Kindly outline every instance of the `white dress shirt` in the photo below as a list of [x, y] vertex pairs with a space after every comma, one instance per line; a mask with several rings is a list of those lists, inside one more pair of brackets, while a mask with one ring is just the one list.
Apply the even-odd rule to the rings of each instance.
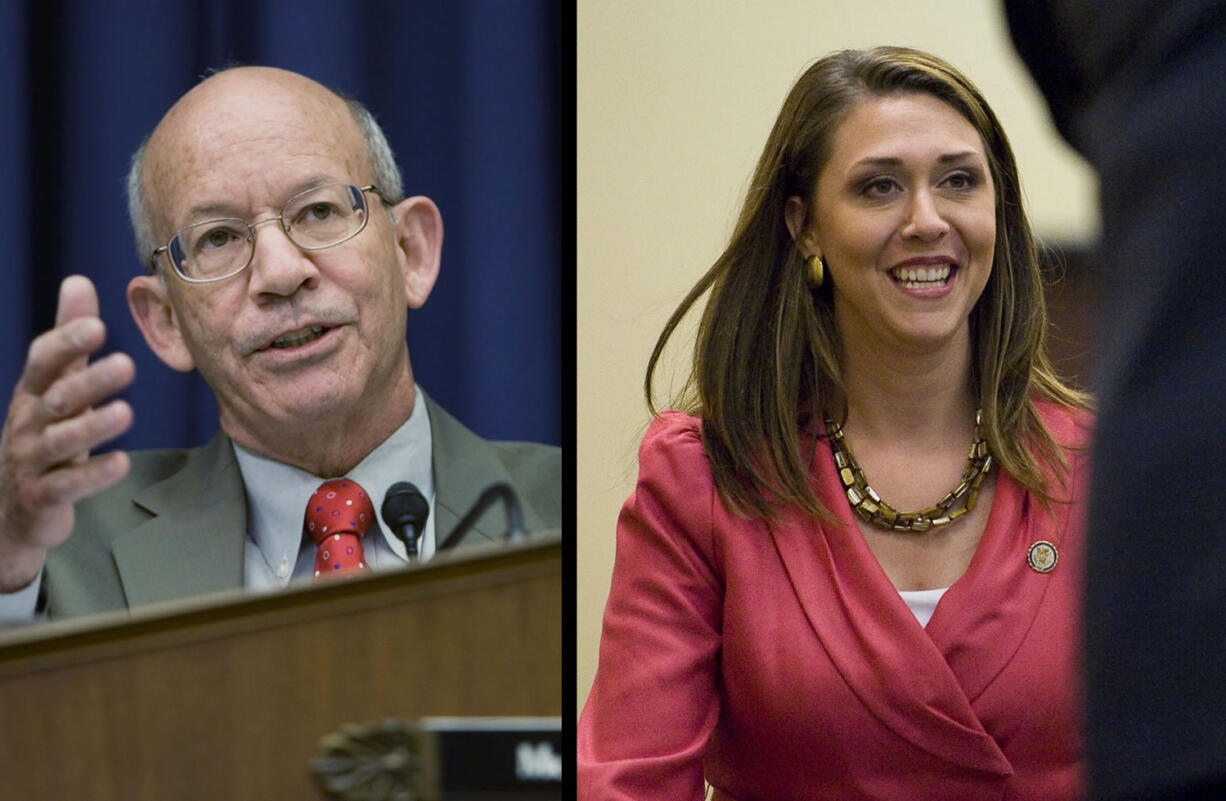
[[[235, 452], [247, 494], [248, 528], [244, 553], [244, 584], [248, 590], [265, 591], [283, 588], [292, 581], [313, 578], [316, 545], [302, 533], [307, 502], [325, 479], [235, 445]], [[375, 572], [407, 565], [406, 547], [382, 521], [381, 505], [388, 489], [397, 482], [408, 481], [417, 487], [429, 503], [429, 513], [418, 541], [419, 560], [425, 561], [433, 555], [436, 543], [434, 520], [435, 501], [431, 435], [428, 413], [419, 388], [410, 418], [394, 433], [344, 476], [360, 485], [370, 497], [377, 519], [362, 539], [365, 562]]]

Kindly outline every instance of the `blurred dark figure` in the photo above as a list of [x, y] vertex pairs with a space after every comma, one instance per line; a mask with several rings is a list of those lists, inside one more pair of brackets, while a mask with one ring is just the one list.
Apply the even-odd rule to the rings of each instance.
[[1226, 798], [1226, 515], [1226, 263], [1226, 4], [1209, 0], [1182, 1], [1006, 0], [1008, 20], [1015, 45], [1043, 91], [1062, 135], [1093, 164], [1101, 178], [1102, 237], [1095, 262], [1102, 314], [1098, 395], [1100, 402], [1090, 509], [1086, 606], [1087, 724], [1093, 799]]

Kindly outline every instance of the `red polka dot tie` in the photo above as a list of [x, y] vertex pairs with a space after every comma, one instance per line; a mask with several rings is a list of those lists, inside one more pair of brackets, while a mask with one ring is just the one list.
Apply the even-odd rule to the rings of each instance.
[[374, 520], [374, 509], [368, 496], [358, 484], [348, 479], [333, 479], [322, 484], [311, 497], [306, 510], [304, 525], [306, 532], [317, 545], [314, 576], [316, 581], [333, 576], [351, 574], [367, 569], [360, 539]]

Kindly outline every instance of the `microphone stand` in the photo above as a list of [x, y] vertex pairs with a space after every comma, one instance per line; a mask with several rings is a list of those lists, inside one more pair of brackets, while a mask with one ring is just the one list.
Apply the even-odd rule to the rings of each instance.
[[519, 504], [513, 489], [504, 481], [487, 487], [470, 510], [466, 513], [453, 530], [439, 546], [438, 550], [448, 549], [458, 541], [461, 535], [469, 530], [487, 509], [497, 501], [502, 500], [505, 509], [507, 525], [505, 539], [509, 541], [518, 541], [527, 537], [522, 526]]

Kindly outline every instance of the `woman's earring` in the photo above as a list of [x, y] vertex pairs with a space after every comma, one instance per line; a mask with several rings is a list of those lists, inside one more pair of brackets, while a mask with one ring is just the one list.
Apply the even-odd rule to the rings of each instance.
[[823, 285], [825, 268], [824, 261], [820, 255], [815, 254], [809, 257], [806, 261], [808, 272], [809, 281], [813, 288], [819, 288]]

